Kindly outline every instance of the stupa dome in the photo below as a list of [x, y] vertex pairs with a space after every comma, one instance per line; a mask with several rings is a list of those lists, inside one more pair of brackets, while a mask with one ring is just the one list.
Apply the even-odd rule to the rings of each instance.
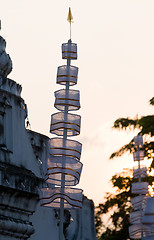
[[9, 55], [9, 53], [8, 55], [5, 51], [6, 46], [6, 42], [4, 38], [1, 35], [0, 38], [0, 76], [4, 77], [8, 77], [7, 76], [12, 70], [12, 61]]

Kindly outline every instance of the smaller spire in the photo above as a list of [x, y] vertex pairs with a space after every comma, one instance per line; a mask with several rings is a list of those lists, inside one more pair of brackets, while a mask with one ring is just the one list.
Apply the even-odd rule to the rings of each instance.
[[71, 13], [71, 8], [69, 6], [69, 10], [67, 20], [69, 21], [70, 25], [70, 40], [71, 38], [71, 23], [73, 22], [72, 19], [73, 21], [72, 11]]

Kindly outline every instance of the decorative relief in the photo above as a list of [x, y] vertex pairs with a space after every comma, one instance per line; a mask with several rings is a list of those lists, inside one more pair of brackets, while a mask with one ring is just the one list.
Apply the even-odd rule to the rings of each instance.
[[[37, 204], [39, 200], [37, 192], [37, 187], [40, 181], [33, 173], [28, 170], [14, 166], [2, 163], [0, 163], [0, 235], [8, 236], [14, 239], [28, 239], [34, 232], [34, 228], [32, 224], [29, 220], [29, 216], [34, 213]], [[22, 171], [22, 176], [21, 174]]]

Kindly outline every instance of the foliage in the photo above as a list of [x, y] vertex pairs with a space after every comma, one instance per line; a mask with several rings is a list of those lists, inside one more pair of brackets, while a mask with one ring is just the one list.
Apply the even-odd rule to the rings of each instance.
[[135, 129], [136, 128], [140, 130], [139, 134], [143, 135], [146, 134], [150, 135], [151, 137], [154, 136], [154, 115], [147, 115], [149, 116], [144, 116], [139, 119], [122, 118], [117, 119], [114, 123], [113, 128], [121, 130], [126, 129], [132, 127]]
[[[120, 173], [122, 174], [117, 174], [112, 177], [111, 182], [113, 188], [116, 188], [116, 194], [106, 193], [105, 199], [104, 203], [99, 204], [99, 205], [96, 209], [96, 227], [99, 239], [108, 240], [117, 239], [121, 239], [125, 240], [128, 239], [129, 235], [128, 231], [129, 221], [129, 214], [131, 210], [130, 198], [132, 194], [130, 190], [131, 186], [132, 179], [129, 175], [125, 176], [124, 173]], [[100, 224], [102, 217], [109, 213], [111, 213], [111, 214], [109, 218], [110, 219], [109, 224], [103, 222]], [[101, 232], [102, 230], [103, 228], [103, 233]]]
[[[153, 160], [151, 164], [151, 169], [154, 168], [154, 140], [153, 142], [154, 134], [154, 115], [149, 115], [147, 116], [142, 116], [142, 117], [138, 119], [138, 118], [133, 119], [127, 118], [120, 118], [115, 121], [113, 127], [114, 129], [123, 130], [130, 129], [128, 130], [138, 129], [138, 134], [145, 136], [146, 136], [147, 141], [144, 142], [144, 145], [145, 157], [147, 157], [147, 159], [151, 159]], [[127, 152], [132, 153], [134, 150], [134, 145], [133, 138], [129, 143], [123, 146], [117, 151], [111, 154], [110, 159], [114, 159], [113, 158], [122, 156], [123, 154]], [[154, 105], [154, 97], [149, 101], [151, 105]]]
[[[129, 216], [131, 209], [130, 199], [135, 195], [131, 193], [131, 183], [137, 179], [132, 179], [132, 170], [127, 170], [129, 171], [114, 175], [111, 180], [112, 188], [117, 190], [115, 194], [107, 193], [106, 194], [104, 202], [100, 204], [96, 209], [96, 227], [98, 238], [100, 240], [129, 240], [129, 235], [128, 231], [129, 227]], [[120, 118], [115, 121], [113, 127], [114, 129], [123, 130], [129, 129], [130, 130], [138, 129], [138, 134], [146, 136], [146, 140], [144, 143], [143, 149], [147, 158], [148, 159], [152, 159], [151, 169], [154, 168], [154, 140], [153, 142], [154, 134], [154, 115], [147, 115], [149, 116], [144, 116], [138, 119], [138, 117], [133, 119], [127, 118]], [[134, 140], [132, 139], [129, 143], [123, 146], [116, 152], [112, 153], [110, 159], [121, 156], [127, 152], [132, 153], [135, 149]], [[149, 176], [141, 180], [146, 181], [151, 185], [154, 181], [154, 176]], [[152, 105], [154, 105], [154, 97], [148, 102]], [[102, 216], [106, 216], [109, 215], [108, 221]]]
[[[97, 235], [99, 240], [128, 240], [129, 238], [129, 234], [128, 229], [130, 224], [129, 223], [129, 215], [132, 209], [130, 202], [131, 197], [135, 196], [135, 195], [131, 193], [131, 183], [136, 180], [132, 180], [132, 170], [128, 169], [124, 172], [119, 174], [114, 175], [111, 180], [110, 179], [113, 188], [116, 189], [116, 194], [106, 193], [105, 200], [104, 202], [99, 204], [99, 205], [96, 209], [96, 225]], [[148, 181], [151, 186], [154, 180], [154, 176], [149, 176], [145, 178], [144, 177], [143, 181]], [[109, 214], [110, 214], [109, 219], [109, 221], [107, 221], [102, 217], [105, 216], [105, 217]]]
[[154, 105], [154, 96], [153, 98], [149, 100], [149, 103], [152, 105]]
[[137, 126], [138, 120], [136, 119], [132, 120], [134, 119], [126, 118], [121, 118], [117, 119], [114, 123], [114, 126], [112, 127], [120, 129], [125, 129], [131, 126], [133, 126], [135, 128]]

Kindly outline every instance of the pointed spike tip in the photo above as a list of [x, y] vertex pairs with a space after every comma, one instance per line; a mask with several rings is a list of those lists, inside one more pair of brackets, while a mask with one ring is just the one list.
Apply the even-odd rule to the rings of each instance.
[[71, 8], [69, 6], [69, 11], [67, 20], [71, 23], [73, 19], [72, 12], [71, 13]]

